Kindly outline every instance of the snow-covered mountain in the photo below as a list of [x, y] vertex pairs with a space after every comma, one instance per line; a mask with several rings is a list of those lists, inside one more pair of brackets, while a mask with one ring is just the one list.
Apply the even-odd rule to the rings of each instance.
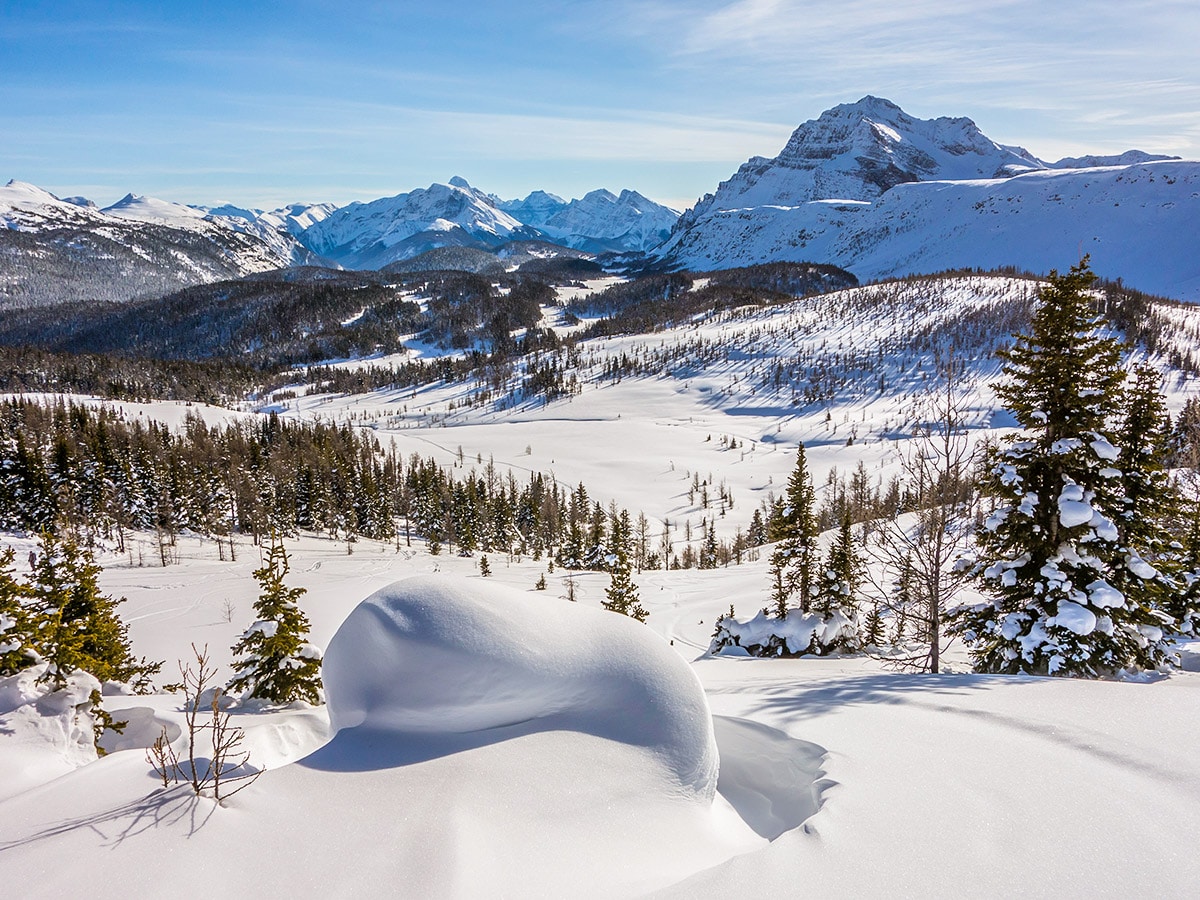
[[454, 246], [485, 248], [498, 246], [512, 240], [542, 238], [541, 233], [496, 207], [490, 196], [472, 187], [465, 179], [456, 176], [447, 184], [438, 184], [366, 203], [354, 203], [336, 210], [304, 231], [301, 238], [310, 249], [349, 268], [376, 269], [439, 247]]
[[1051, 168], [1061, 169], [1068, 168], [1089, 168], [1118, 165], [1122, 166], [1148, 162], [1171, 160], [1177, 160], [1181, 157], [1159, 154], [1153, 154], [1138, 150], [1130, 150], [1117, 155], [1102, 156], [1092, 155], [1070, 158], [1063, 158], [1053, 163], [1046, 163]]
[[567, 206], [568, 202], [557, 195], [540, 190], [535, 190], [521, 200], [496, 200], [496, 206], [525, 224], [537, 227], [544, 225], [548, 220]]
[[269, 211], [242, 208], [231, 204], [226, 204], [206, 210], [210, 214], [261, 222], [277, 230], [285, 231], [297, 238], [308, 228], [326, 218], [338, 208], [335, 204], [325, 203], [318, 204], [297, 203]]
[[539, 225], [551, 238], [572, 247], [593, 252], [608, 252], [648, 251], [666, 239], [679, 216], [678, 212], [649, 200], [636, 191], [622, 190], [619, 196], [603, 189], [588, 192], [582, 199], [573, 199]]
[[466, 180], [456, 176], [448, 182], [366, 203], [355, 203], [334, 211], [299, 234], [301, 240], [315, 252], [352, 268], [381, 268], [440, 247], [456, 246], [489, 249], [511, 241], [548, 240], [588, 252], [645, 251], [663, 242], [679, 214], [629, 189], [617, 196], [606, 190], [591, 191], [584, 198], [568, 201], [544, 191], [534, 191], [522, 200], [503, 200], [472, 187]]
[[260, 222], [211, 214], [179, 204], [131, 194], [102, 211], [81, 197], [65, 201], [33, 185], [12, 181], [0, 189], [0, 306], [31, 305], [77, 300], [121, 300], [171, 291], [187, 285], [229, 278], [315, 261], [313, 255], [290, 235]]
[[1021, 148], [1007, 147], [987, 139], [968, 118], [915, 119], [888, 101], [867, 97], [857, 103], [839, 106], [800, 126], [776, 159], [754, 158], [682, 217], [671, 236], [655, 253], [676, 265], [699, 270], [731, 267], [775, 260], [827, 262], [847, 268], [864, 280], [952, 268], [1010, 266], [1041, 272], [1064, 268], [1088, 252], [1098, 274], [1171, 296], [1200, 299], [1200, 237], [1193, 226], [1200, 212], [1200, 164], [1156, 157], [1135, 150], [1115, 157], [1087, 157], [1048, 164]]

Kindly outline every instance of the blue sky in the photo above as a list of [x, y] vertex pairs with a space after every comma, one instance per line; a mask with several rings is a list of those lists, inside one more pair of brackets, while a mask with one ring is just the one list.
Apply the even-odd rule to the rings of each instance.
[[571, 2], [336, 2], [332, 0], [157, 2], [11, 0], [0, 5], [0, 177], [30, 181], [61, 195], [81, 194], [106, 204], [131, 191], [183, 202], [271, 207], [294, 201], [350, 202], [402, 192], [459, 174], [483, 189], [511, 198], [539, 188], [570, 198], [597, 187], [631, 188], [682, 209], [726, 177], [751, 155], [775, 156], [795, 126], [833, 105], [871, 94], [889, 98], [917, 117], [970, 116], [993, 140], [1022, 145], [1043, 158], [1136, 148], [1200, 159], [1200, 4], [1191, 1], [869, 0], [575, 0]]

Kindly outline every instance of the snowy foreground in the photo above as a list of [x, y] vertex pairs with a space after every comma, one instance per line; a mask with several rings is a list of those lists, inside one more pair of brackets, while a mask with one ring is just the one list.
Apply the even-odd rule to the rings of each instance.
[[[493, 559], [494, 578], [480, 579], [473, 561], [361, 541], [348, 556], [344, 545], [309, 537], [291, 544], [291, 583], [303, 587], [316, 643], [326, 647], [327, 707], [233, 711], [265, 775], [220, 807], [180, 786], [162, 790], [140, 750], [160, 726], [179, 727], [179, 699], [168, 695], [107, 699], [132, 724], [107, 757], [81, 765], [51, 717], [35, 721], [0, 694], [0, 872], [21, 897], [64, 897], [82, 888], [97, 896], [631, 896], [726, 896], [733, 893], [930, 896], [1192, 896], [1200, 870], [1193, 840], [1200, 822], [1200, 673], [1187, 670], [1146, 684], [895, 673], [866, 658], [782, 661], [704, 656], [716, 615], [734, 604], [759, 603], [766, 562], [707, 572], [644, 573], [639, 579], [650, 627], [598, 610], [607, 576], [576, 575], [578, 604], [564, 600], [563, 573], [549, 574], [547, 592], [530, 590], [544, 564]], [[247, 544], [236, 563], [220, 563], [214, 545], [192, 541], [181, 547], [182, 564], [162, 569], [105, 558], [104, 588], [129, 598], [123, 608], [137, 652], [171, 660], [185, 657], [190, 642], [207, 643], [226, 675], [230, 646], [250, 616], [257, 553]], [[1186, 669], [1200, 669], [1200, 655], [1185, 655]]]

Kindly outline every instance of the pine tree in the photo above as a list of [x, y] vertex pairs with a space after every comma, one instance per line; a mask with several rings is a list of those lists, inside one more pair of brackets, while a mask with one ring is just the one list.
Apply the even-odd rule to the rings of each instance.
[[288, 557], [281, 538], [273, 533], [264, 565], [253, 573], [262, 590], [254, 608], [259, 620], [249, 627], [232, 649], [235, 656], [241, 657], [233, 665], [235, 676], [228, 686], [229, 691], [279, 704], [302, 700], [315, 704], [322, 700], [320, 677], [321, 652], [306, 641], [310, 623], [298, 605], [298, 600], [306, 591], [302, 588], [289, 588], [283, 582], [289, 568]]
[[32, 623], [26, 601], [29, 591], [26, 585], [16, 578], [14, 568], [14, 551], [9, 548], [0, 554], [0, 677], [11, 675], [35, 663], [38, 657], [33, 648]]
[[814, 511], [815, 494], [808, 470], [804, 445], [799, 443], [796, 464], [788, 480], [785, 503], [780, 511], [777, 524], [778, 544], [771, 557], [772, 598], [775, 618], [784, 619], [794, 595], [799, 595], [799, 610], [809, 612], [815, 585], [813, 576], [817, 546], [817, 529]]
[[631, 617], [640, 622], [645, 622], [649, 613], [640, 605], [638, 589], [631, 577], [631, 569], [629, 548], [631, 527], [628, 511], [622, 511], [620, 515], [613, 520], [610, 539], [613, 551], [610, 561], [611, 580], [606, 592], [606, 598], [602, 603], [603, 608]]
[[109, 681], [131, 684], [136, 691], [147, 688], [150, 677], [161, 668], [162, 664], [136, 660], [132, 654], [127, 625], [117, 616], [116, 607], [122, 602], [102, 593], [97, 580], [101, 569], [88, 549], [80, 547], [74, 538], [44, 534], [41, 541], [29, 591], [33, 625], [33, 647], [49, 665], [45, 677], [57, 688], [64, 686], [68, 677], [77, 670], [85, 671], [103, 683]]
[[488, 577], [492, 574], [490, 564], [486, 554], [480, 557], [479, 565], [479, 569], [481, 577]]
[[855, 544], [849, 512], [844, 512], [836, 539], [830, 549], [826, 564], [821, 573], [812, 609], [828, 623], [837, 621], [837, 634], [823, 644], [822, 651], [837, 650], [853, 651], [860, 649], [861, 641], [858, 626], [857, 598], [862, 578], [863, 562]]
[[715, 523], [710, 522], [705, 530], [705, 535], [699, 558], [699, 569], [709, 570], [717, 568], [719, 564], [718, 553], [719, 549], [715, 531]]
[[1099, 332], [1088, 293], [1095, 279], [1085, 260], [1064, 276], [1053, 273], [1040, 292], [1029, 335], [1019, 336], [1015, 345], [1003, 355], [1007, 380], [996, 389], [1023, 429], [989, 454], [983, 491], [996, 505], [977, 537], [979, 556], [973, 575], [993, 600], [952, 610], [949, 632], [963, 636], [980, 671], [1098, 677], [1130, 667], [1155, 668], [1168, 660], [1161, 619], [1141, 590], [1131, 590], [1122, 570], [1138, 546], [1123, 543], [1119, 520], [1130, 538], [1148, 522], [1146, 509], [1123, 516], [1125, 489], [1118, 449], [1106, 436], [1109, 411], [1120, 406], [1124, 374], [1119, 367], [1121, 346]]
[[1170, 616], [1174, 629], [1187, 633], [1193, 632], [1200, 614], [1200, 601], [1187, 585], [1189, 575], [1185, 549], [1172, 533], [1184, 517], [1184, 503], [1176, 482], [1171, 478], [1168, 467], [1173, 448], [1172, 428], [1161, 391], [1161, 375], [1155, 368], [1144, 364], [1137, 367], [1132, 383], [1125, 388], [1122, 405], [1123, 413], [1115, 430], [1122, 490], [1110, 512], [1117, 528], [1125, 555], [1125, 565], [1114, 567], [1110, 581], [1119, 591]]

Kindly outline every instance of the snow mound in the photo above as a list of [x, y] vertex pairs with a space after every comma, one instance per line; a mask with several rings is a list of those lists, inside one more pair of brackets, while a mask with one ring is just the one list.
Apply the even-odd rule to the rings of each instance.
[[42, 663], [0, 680], [0, 734], [6, 738], [0, 749], [0, 801], [55, 778], [96, 759], [89, 696], [100, 689], [100, 683], [90, 675], [79, 672], [67, 678], [65, 687], [57, 690], [39, 679], [44, 675], [48, 664]]
[[368, 597], [348, 617], [329, 644], [322, 669], [331, 727], [425, 737], [486, 732], [495, 740], [541, 731], [576, 731], [653, 751], [682, 787], [697, 798], [711, 801], [717, 785], [717, 751], [706, 696], [691, 669], [662, 639], [646, 627], [623, 616], [472, 579], [426, 576], [397, 582]]

